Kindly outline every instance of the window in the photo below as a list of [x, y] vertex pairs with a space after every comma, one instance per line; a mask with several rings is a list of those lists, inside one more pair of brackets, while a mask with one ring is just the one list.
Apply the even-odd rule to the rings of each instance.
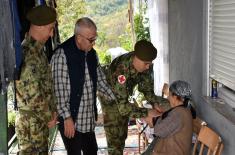
[[209, 19], [208, 24], [209, 35], [208, 40], [209, 38], [209, 77], [218, 81], [220, 87], [219, 92], [220, 97], [225, 99], [226, 102], [234, 107], [235, 107], [235, 0], [210, 0], [208, 4], [209, 4], [209, 13], [208, 11]]

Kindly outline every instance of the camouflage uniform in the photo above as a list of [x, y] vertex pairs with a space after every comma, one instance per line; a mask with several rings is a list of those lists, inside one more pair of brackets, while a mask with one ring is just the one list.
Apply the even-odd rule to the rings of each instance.
[[35, 155], [48, 154], [48, 144], [49, 130], [47, 124], [51, 119], [50, 117], [52, 113], [56, 111], [55, 98], [53, 90], [53, 85], [52, 76], [49, 64], [46, 56], [43, 50], [43, 44], [35, 40], [27, 34], [22, 44], [24, 59], [21, 70], [20, 80], [16, 82], [16, 90], [18, 103], [18, 107], [19, 111], [17, 115], [16, 122], [16, 131], [20, 152], [20, 154], [25, 155]]
[[138, 73], [134, 68], [132, 64], [132, 60], [133, 52], [130, 52], [119, 57], [113, 60], [113, 61], [107, 70], [106, 73], [107, 80], [111, 87], [118, 101], [111, 101], [114, 103], [111, 103], [100, 96], [101, 103], [102, 109], [104, 116], [104, 126], [106, 134], [108, 145], [108, 149], [109, 155], [122, 155], [125, 144], [125, 139], [127, 138], [128, 122], [129, 117], [134, 118], [139, 118], [147, 116], [147, 109], [138, 107], [134, 104], [129, 103], [128, 98], [133, 95], [133, 91], [134, 87], [138, 84], [138, 90], [144, 94], [145, 98], [153, 103], [162, 103], [166, 101], [154, 94], [153, 85], [152, 70], [150, 69], [142, 73]]

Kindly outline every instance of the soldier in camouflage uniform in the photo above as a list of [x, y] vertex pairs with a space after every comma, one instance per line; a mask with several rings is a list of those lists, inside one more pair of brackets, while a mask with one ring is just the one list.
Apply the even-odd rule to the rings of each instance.
[[20, 155], [48, 155], [48, 148], [49, 128], [54, 126], [56, 123], [56, 112], [55, 97], [53, 89], [53, 85], [52, 76], [49, 64], [46, 56], [43, 50], [44, 45], [48, 38], [53, 35], [53, 30], [55, 25], [56, 17], [56, 13], [54, 9], [46, 6], [39, 6], [34, 8], [27, 14], [27, 18], [31, 23], [30, 29], [28, 33], [26, 33], [24, 41], [22, 43], [22, 47], [24, 58], [21, 69], [20, 79], [16, 83], [16, 91], [18, 103], [18, 111], [16, 119], [16, 131], [18, 142]]
[[[135, 44], [135, 49], [134, 51], [120, 56], [113, 60], [111, 64], [108, 68], [106, 72], [107, 81], [111, 86], [117, 100], [112, 103], [107, 100], [101, 96], [99, 96], [101, 103], [103, 113], [104, 117], [104, 127], [106, 135], [108, 145], [108, 149], [109, 155], [122, 155], [125, 144], [125, 140], [127, 137], [128, 123], [129, 117], [134, 118], [142, 118], [147, 116], [151, 117], [158, 114], [156, 110], [152, 109], [140, 108], [133, 104], [129, 103], [128, 98], [133, 95], [133, 90], [136, 85], [138, 85], [138, 91], [143, 93], [146, 100], [152, 103], [155, 103], [162, 108], [164, 108], [159, 105], [167, 101], [159, 97], [154, 94], [153, 85], [152, 67], [152, 62], [156, 57], [157, 53], [157, 49], [149, 41], [141, 40]], [[168, 105], [163, 107], [169, 107], [169, 103]]]

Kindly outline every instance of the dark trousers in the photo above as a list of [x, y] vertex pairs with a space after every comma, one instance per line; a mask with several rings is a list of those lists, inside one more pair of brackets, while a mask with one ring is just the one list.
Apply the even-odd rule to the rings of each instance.
[[64, 132], [64, 123], [60, 122], [59, 126], [59, 130], [63, 140], [68, 155], [81, 155], [81, 150], [83, 153], [83, 155], [97, 155], [98, 146], [97, 145], [95, 134], [94, 132], [83, 133], [79, 132], [76, 131], [74, 137], [69, 139], [70, 138], [65, 137]]

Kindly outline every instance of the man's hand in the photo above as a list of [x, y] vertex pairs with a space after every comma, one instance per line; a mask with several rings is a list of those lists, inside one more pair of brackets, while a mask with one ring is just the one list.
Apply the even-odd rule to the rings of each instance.
[[75, 126], [73, 121], [71, 117], [67, 118], [64, 120], [64, 134], [68, 139], [69, 137], [69, 139], [74, 137], [75, 133]]
[[54, 127], [57, 123], [57, 114], [58, 113], [54, 112], [53, 111], [52, 118], [48, 123], [48, 125], [47, 123], [48, 128], [50, 128]]

